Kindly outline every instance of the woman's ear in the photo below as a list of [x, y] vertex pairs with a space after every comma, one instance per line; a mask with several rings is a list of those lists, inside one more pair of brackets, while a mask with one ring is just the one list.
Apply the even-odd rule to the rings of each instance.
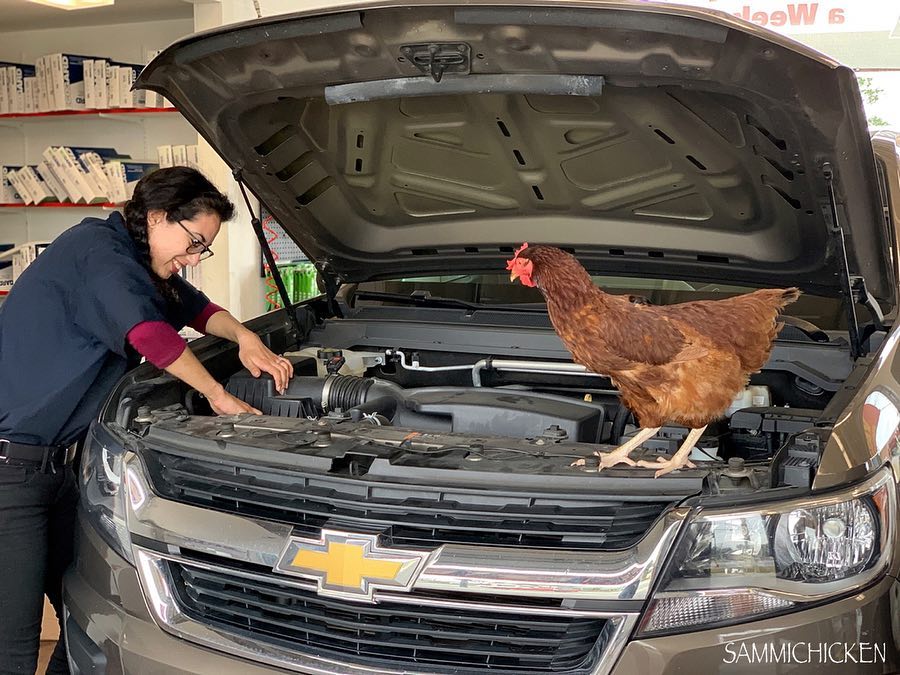
[[147, 221], [148, 227], [155, 227], [165, 222], [166, 218], [166, 214], [164, 210], [160, 209], [152, 209], [147, 212]]

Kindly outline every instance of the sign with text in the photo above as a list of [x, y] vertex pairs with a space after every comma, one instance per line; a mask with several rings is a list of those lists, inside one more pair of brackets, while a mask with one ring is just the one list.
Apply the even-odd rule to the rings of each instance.
[[900, 4], [875, 0], [824, 0], [813, 2], [788, 2], [781, 0], [683, 0], [678, 4], [688, 4], [726, 12], [749, 22], [786, 34], [844, 32], [892, 32], [900, 40], [900, 32], [897, 28], [900, 17]]

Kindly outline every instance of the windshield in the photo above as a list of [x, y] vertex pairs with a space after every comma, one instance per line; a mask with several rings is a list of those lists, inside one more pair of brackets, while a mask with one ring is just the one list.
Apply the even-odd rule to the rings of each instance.
[[[537, 289], [510, 282], [507, 274], [461, 274], [455, 275], [404, 278], [359, 283], [357, 290], [408, 296], [416, 291], [438, 298], [449, 298], [479, 305], [544, 305], [543, 297]], [[593, 276], [594, 283], [609, 293], [630, 295], [657, 305], [665, 305], [697, 300], [715, 300], [753, 291], [751, 287], [735, 286], [711, 282], [693, 282], [644, 278]], [[844, 330], [846, 326], [845, 314], [840, 299], [804, 294], [798, 301], [788, 307], [786, 313], [810, 322], [824, 330]], [[363, 300], [367, 304], [391, 304], [389, 299]], [[866, 309], [859, 307], [859, 315], [862, 319], [868, 316]]]

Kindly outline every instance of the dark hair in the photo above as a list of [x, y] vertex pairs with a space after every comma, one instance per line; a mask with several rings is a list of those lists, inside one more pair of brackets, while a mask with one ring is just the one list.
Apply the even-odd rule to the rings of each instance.
[[147, 217], [149, 212], [155, 210], [164, 211], [167, 219], [171, 222], [190, 220], [200, 213], [215, 213], [223, 223], [234, 216], [234, 204], [223, 194], [201, 173], [193, 168], [178, 166], [155, 170], [138, 180], [132, 198], [124, 205], [124, 218], [127, 229], [137, 249], [140, 261], [150, 273], [155, 285], [164, 297], [171, 300], [177, 300], [178, 296], [169, 282], [157, 276], [151, 267]]

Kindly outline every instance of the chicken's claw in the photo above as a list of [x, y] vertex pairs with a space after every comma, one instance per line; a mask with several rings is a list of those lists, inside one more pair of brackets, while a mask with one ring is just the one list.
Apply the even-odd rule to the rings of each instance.
[[680, 460], [676, 455], [669, 460], [659, 456], [655, 462], [644, 460], [637, 462], [637, 466], [645, 468], [656, 468], [657, 470], [654, 477], [657, 478], [670, 472], [684, 468], [688, 468], [692, 469], [697, 467], [688, 459]]
[[[598, 465], [597, 472], [601, 471], [605, 468], [609, 468], [622, 463], [628, 464], [630, 466], [635, 466], [635, 462], [627, 455], [634, 449], [630, 448], [620, 448], [610, 452], [604, 452], [596, 451], [593, 453], [598, 459]], [[571, 462], [570, 466], [585, 466], [587, 460], [584, 458]]]
[[633, 448], [620, 448], [610, 452], [603, 452], [595, 451], [593, 454], [599, 458], [599, 462], [598, 471], [614, 466], [618, 464], [624, 463], [630, 466], [635, 466], [635, 461], [628, 456]]

